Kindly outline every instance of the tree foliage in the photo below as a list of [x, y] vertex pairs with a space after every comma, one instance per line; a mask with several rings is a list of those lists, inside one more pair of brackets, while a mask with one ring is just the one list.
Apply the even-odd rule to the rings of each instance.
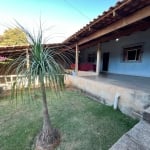
[[20, 45], [27, 45], [28, 43], [25, 33], [23, 32], [18, 28], [10, 28], [6, 30], [5, 30], [3, 34], [3, 35], [0, 36], [0, 46], [5, 46]]
[[[20, 29], [26, 36], [29, 41], [30, 45], [29, 54], [30, 54], [28, 59], [25, 54], [22, 53], [22, 54], [11, 62], [8, 72], [14, 70], [15, 70], [15, 74], [17, 75], [16, 80], [13, 85], [12, 88], [12, 95], [16, 97], [19, 90], [22, 94], [26, 94], [26, 88], [31, 98], [32, 96], [31, 87], [33, 92], [35, 88], [39, 86], [40, 87], [42, 96], [41, 99], [43, 103], [43, 127], [41, 131], [38, 135], [37, 137], [35, 149], [38, 150], [54, 150], [54, 146], [55, 147], [59, 144], [60, 140], [60, 134], [58, 130], [52, 127], [47, 104], [47, 97], [46, 88], [50, 89], [51, 91], [55, 92], [56, 95], [61, 91], [64, 86], [64, 77], [65, 71], [63, 65], [59, 62], [67, 61], [66, 55], [63, 54], [63, 51], [57, 47], [56, 50], [54, 47], [44, 46], [41, 41], [44, 41], [43, 36], [43, 32], [41, 23], [40, 26], [37, 32], [31, 33], [21, 25], [18, 22], [17, 24]], [[37, 79], [39, 80], [39, 84], [37, 86]], [[27, 62], [29, 62], [28, 66]]]

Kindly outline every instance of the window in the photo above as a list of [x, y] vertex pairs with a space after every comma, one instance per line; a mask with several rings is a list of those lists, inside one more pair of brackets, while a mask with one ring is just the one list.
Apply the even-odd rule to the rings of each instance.
[[96, 59], [96, 54], [94, 53], [90, 54], [88, 54], [88, 62], [93, 63], [95, 63]]
[[123, 61], [132, 62], [134, 62], [141, 61], [142, 53], [142, 46], [140, 45], [141, 46], [137, 46], [125, 48], [123, 50]]

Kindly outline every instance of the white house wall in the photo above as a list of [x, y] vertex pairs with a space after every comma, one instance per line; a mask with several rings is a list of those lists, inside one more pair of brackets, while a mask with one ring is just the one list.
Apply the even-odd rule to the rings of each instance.
[[[150, 77], [150, 30], [146, 30], [148, 31], [141, 31], [133, 34], [129, 36], [127, 36], [120, 38], [118, 42], [117, 42], [114, 40], [107, 42], [101, 44], [102, 53], [105, 52], [110, 52], [109, 63], [108, 72], [111, 73], [123, 74], [130, 75], [141, 76]], [[144, 45], [143, 49], [143, 53], [141, 62], [123, 62], [122, 59], [123, 47], [127, 47], [133, 44], [137, 44], [139, 43], [143, 43]], [[101, 67], [102, 69], [102, 64]]]

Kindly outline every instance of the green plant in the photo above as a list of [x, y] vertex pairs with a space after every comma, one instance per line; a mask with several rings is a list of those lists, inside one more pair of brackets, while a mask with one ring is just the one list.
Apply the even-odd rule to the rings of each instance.
[[55, 146], [59, 144], [60, 140], [60, 135], [57, 129], [54, 129], [52, 126], [48, 110], [47, 104], [47, 100], [46, 89], [47, 87], [54, 91], [57, 95], [64, 86], [64, 68], [61, 64], [60, 62], [64, 61], [64, 56], [58, 47], [57, 50], [49, 46], [43, 45], [43, 32], [41, 22], [37, 34], [33, 34], [30, 32], [20, 24], [17, 21], [17, 25], [20, 30], [26, 35], [28, 40], [30, 44], [29, 57], [24, 57], [26, 56], [25, 54], [21, 54], [18, 58], [14, 59], [12, 64], [10, 65], [8, 73], [15, 69], [15, 72], [17, 76], [16, 80], [12, 87], [12, 93], [13, 97], [17, 97], [17, 95], [18, 89], [22, 94], [26, 91], [28, 91], [28, 93], [31, 97], [31, 88], [33, 89], [37, 87], [36, 83], [38, 78], [39, 82], [39, 86], [41, 90], [42, 95], [43, 109], [43, 126], [41, 131], [38, 135], [37, 137], [35, 149], [39, 150], [40, 149], [49, 150], [54, 149]]
[[[123, 114], [119, 111], [116, 111], [111, 107], [104, 105], [89, 98], [84, 94], [79, 91], [72, 88], [68, 88], [63, 91], [61, 95], [61, 99], [59, 99], [49, 90], [47, 90], [47, 96], [51, 98], [48, 101], [48, 107], [50, 112], [52, 124], [61, 131], [61, 141], [60, 145], [55, 150], [108, 150], [121, 136], [135, 125], [137, 121]], [[36, 101], [31, 103], [27, 101], [22, 106], [22, 100], [20, 99], [18, 94], [17, 107], [13, 103], [10, 108], [9, 97], [4, 97], [0, 99], [0, 150], [31, 150], [34, 144], [34, 138], [37, 133], [40, 129], [42, 124], [42, 115], [41, 110], [42, 106], [42, 102], [40, 98], [41, 94], [39, 91], [41, 89], [37, 89], [36, 92], [38, 94], [38, 98], [36, 95]], [[28, 95], [24, 95], [24, 99], [28, 99]]]

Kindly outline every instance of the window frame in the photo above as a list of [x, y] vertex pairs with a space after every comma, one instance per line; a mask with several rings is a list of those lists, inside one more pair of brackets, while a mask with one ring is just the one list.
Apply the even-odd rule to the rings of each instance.
[[[136, 45], [131, 45], [127, 47], [124, 47], [123, 50], [122, 61], [125, 62], [136, 62], [134, 63], [139, 62], [143, 61], [142, 60], [143, 50], [143, 44], [140, 44]], [[131, 52], [132, 51], [136, 51], [134, 58], [136, 59], [130, 59], [129, 56], [129, 52]]]

